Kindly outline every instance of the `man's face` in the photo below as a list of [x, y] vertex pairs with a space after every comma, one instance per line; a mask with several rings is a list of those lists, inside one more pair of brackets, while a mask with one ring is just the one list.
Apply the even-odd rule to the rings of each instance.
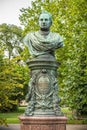
[[39, 25], [41, 29], [49, 29], [51, 25], [51, 20], [48, 14], [41, 14], [39, 18]]

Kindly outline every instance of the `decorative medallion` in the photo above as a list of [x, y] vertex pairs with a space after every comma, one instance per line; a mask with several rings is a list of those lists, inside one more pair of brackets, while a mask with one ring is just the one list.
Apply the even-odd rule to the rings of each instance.
[[47, 74], [40, 74], [37, 81], [37, 88], [40, 94], [44, 95], [48, 93], [50, 89], [50, 80]]

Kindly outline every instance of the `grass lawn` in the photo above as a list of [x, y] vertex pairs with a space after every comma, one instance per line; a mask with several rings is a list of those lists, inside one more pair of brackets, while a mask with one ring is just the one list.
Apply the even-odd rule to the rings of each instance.
[[[0, 120], [2, 118], [6, 119], [7, 124], [15, 124], [20, 123], [19, 118], [18, 120], [18, 116], [22, 115], [24, 113], [25, 107], [19, 107], [19, 108], [18, 112], [14, 112], [10, 113], [12, 112], [8, 113], [0, 113]], [[67, 123], [70, 124], [87, 124], [87, 117], [86, 119], [78, 120], [77, 120], [72, 117], [72, 113], [71, 110], [70, 110], [67, 108], [62, 108], [62, 110], [66, 117], [67, 115], [68, 119]]]
[[73, 115], [71, 110], [68, 108], [62, 108], [62, 111], [67, 118], [68, 118], [67, 123], [70, 124], [87, 124], [87, 118], [80, 119], [76, 119]]
[[21, 122], [19, 121], [18, 116], [19, 116], [24, 113], [25, 107], [19, 107], [19, 108], [18, 112], [14, 112], [6, 113], [0, 113], [0, 118], [5, 118], [8, 124], [10, 123], [11, 124], [16, 124]]

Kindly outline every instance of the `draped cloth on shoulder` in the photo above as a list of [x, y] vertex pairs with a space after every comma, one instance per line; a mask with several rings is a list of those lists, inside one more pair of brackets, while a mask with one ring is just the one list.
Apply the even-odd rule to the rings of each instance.
[[63, 46], [63, 40], [61, 36], [57, 33], [50, 32], [47, 36], [46, 34], [46, 36], [42, 35], [37, 31], [38, 32], [33, 32], [29, 33], [25, 36], [24, 40], [23, 40], [25, 44], [28, 48], [30, 53], [32, 56], [36, 56], [43, 55], [49, 53], [54, 52], [54, 50]]

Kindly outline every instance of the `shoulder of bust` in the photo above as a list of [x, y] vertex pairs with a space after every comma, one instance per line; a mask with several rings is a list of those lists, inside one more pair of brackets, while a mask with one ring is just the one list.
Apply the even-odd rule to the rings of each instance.
[[29, 35], [34, 34], [37, 32], [29, 32], [25, 35]]
[[34, 36], [35, 32], [30, 32], [26, 34], [27, 39], [28, 38], [32, 38], [30, 37]]
[[50, 32], [51, 35], [58, 37], [60, 37], [60, 34], [56, 32]]

